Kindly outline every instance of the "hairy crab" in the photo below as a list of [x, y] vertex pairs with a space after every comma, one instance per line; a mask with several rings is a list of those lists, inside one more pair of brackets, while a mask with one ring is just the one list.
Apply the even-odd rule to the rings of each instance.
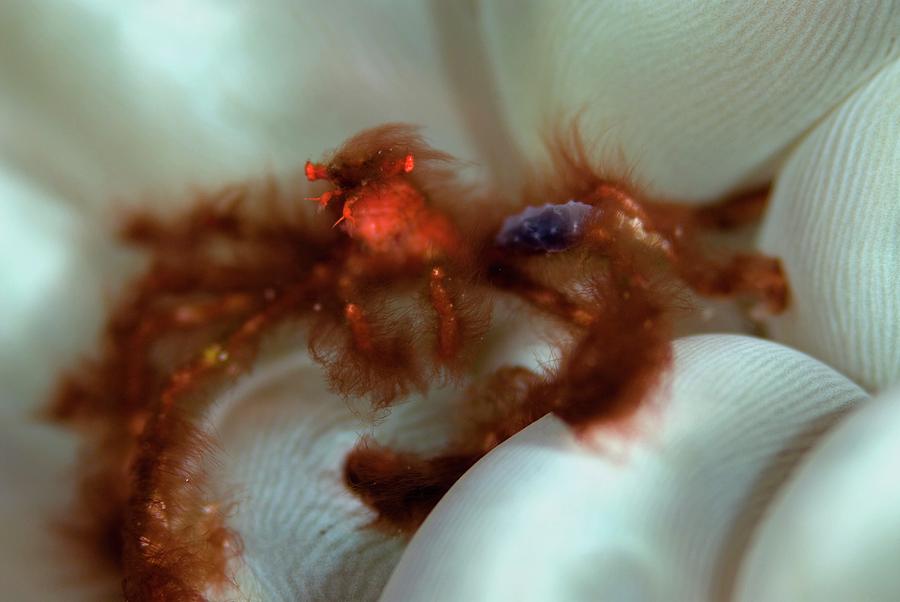
[[[99, 358], [62, 379], [49, 412], [54, 419], [86, 432], [82, 500], [91, 539], [120, 565], [127, 599], [203, 599], [207, 589], [229, 583], [231, 561], [241, 554], [240, 538], [226, 525], [230, 500], [212, 499], [205, 486], [201, 460], [212, 444], [195, 419], [220, 389], [247, 371], [273, 332], [304, 326], [311, 356], [323, 365], [332, 388], [349, 399], [366, 398], [375, 409], [384, 409], [440, 380], [460, 388], [461, 429], [444, 451], [427, 457], [363, 441], [345, 457], [344, 476], [347, 487], [375, 512], [374, 527], [411, 533], [451, 485], [486, 452], [549, 411], [583, 434], [600, 425], [622, 424], [651, 396], [671, 360], [672, 314], [683, 305], [686, 288], [713, 297], [749, 296], [770, 312], [783, 311], [788, 301], [787, 285], [778, 260], [754, 254], [711, 254], [702, 234], [708, 231], [734, 228], [754, 220], [765, 206], [765, 190], [699, 208], [650, 200], [629, 183], [599, 176], [577, 139], [555, 148], [556, 178], [512, 203], [457, 183], [450, 157], [427, 146], [414, 127], [391, 123], [357, 134], [321, 163], [306, 163], [305, 178], [330, 186], [313, 199], [333, 217], [326, 222], [308, 211], [309, 204], [270, 185], [232, 187], [195, 203], [185, 214], [168, 219], [148, 214], [132, 215], [122, 227], [124, 240], [149, 250], [150, 264], [130, 285], [109, 317]], [[521, 300], [522, 310], [550, 317], [568, 334], [556, 365], [541, 374], [519, 366], [504, 366], [482, 379], [471, 369], [488, 331], [492, 301], [500, 296]]]

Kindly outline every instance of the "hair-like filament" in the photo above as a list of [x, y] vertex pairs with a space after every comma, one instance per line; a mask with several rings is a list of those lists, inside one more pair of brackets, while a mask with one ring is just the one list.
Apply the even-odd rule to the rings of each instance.
[[[628, 420], [658, 386], [671, 360], [671, 317], [686, 287], [706, 296], [750, 298], [775, 313], [787, 305], [787, 286], [777, 259], [751, 254], [715, 258], [702, 240], [704, 231], [737, 227], [757, 219], [765, 204], [764, 191], [699, 209], [647, 199], [626, 182], [603, 178], [592, 169], [577, 138], [555, 145], [556, 179], [502, 215], [502, 203], [460, 201], [479, 196], [455, 181], [450, 157], [427, 146], [411, 126], [390, 124], [359, 133], [320, 163], [306, 163], [306, 179], [326, 184], [313, 201], [333, 219], [316, 219], [303, 196], [281, 194], [274, 185], [230, 188], [168, 220], [149, 214], [132, 215], [121, 230], [124, 240], [148, 250], [151, 264], [132, 284], [108, 318], [99, 359], [62, 379], [50, 410], [55, 419], [86, 432], [82, 502], [90, 529], [84, 534], [118, 564], [128, 600], [198, 600], [232, 584], [231, 563], [241, 555], [240, 537], [226, 525], [233, 499], [212, 492], [203, 466], [213, 446], [199, 421], [218, 391], [250, 368], [267, 335], [280, 327], [308, 327], [310, 355], [322, 365], [332, 390], [348, 398], [366, 398], [373, 408], [384, 409], [438, 381], [455, 383], [460, 391], [458, 431], [444, 451], [429, 457], [384, 447], [366, 437], [345, 457], [344, 476], [348, 488], [375, 512], [375, 526], [407, 534], [413, 532], [449, 487], [484, 454], [547, 412], [553, 412], [579, 433]], [[506, 365], [481, 380], [472, 376], [475, 355], [488, 331], [492, 299], [500, 295], [520, 299], [522, 310], [549, 317], [571, 336], [573, 342], [561, 350], [558, 364], [544, 374]], [[388, 309], [401, 296], [418, 312], [412, 319]]]

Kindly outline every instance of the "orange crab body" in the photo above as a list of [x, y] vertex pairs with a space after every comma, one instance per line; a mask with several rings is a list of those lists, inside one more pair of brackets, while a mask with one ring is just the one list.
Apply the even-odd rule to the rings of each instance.
[[[322, 365], [331, 390], [347, 398], [365, 398], [376, 414], [431, 384], [465, 387], [451, 418], [459, 428], [445, 446], [430, 456], [396, 450], [364, 437], [344, 458], [343, 482], [376, 514], [374, 525], [410, 534], [457, 479], [491, 449], [550, 411], [583, 435], [602, 425], [626, 432], [625, 422], [654, 399], [672, 359], [672, 315], [680, 310], [682, 286], [708, 297], [749, 297], [776, 314], [788, 303], [788, 285], [778, 259], [755, 254], [710, 254], [701, 236], [706, 231], [734, 228], [761, 215], [767, 195], [761, 191], [700, 209], [649, 199], [625, 182], [609, 181], [596, 172], [579, 142], [556, 148], [558, 182], [526, 197], [513, 214], [460, 208], [474, 192], [453, 178], [452, 157], [429, 147], [411, 126], [388, 124], [357, 134], [319, 163], [306, 163], [306, 179], [329, 184], [314, 201], [330, 211], [342, 236], [328, 232], [329, 224], [281, 207], [271, 186], [228, 188], [172, 221], [139, 213], [123, 226], [125, 239], [148, 250], [152, 259], [108, 319], [100, 358], [61, 380], [50, 414], [90, 437], [82, 477], [82, 508], [88, 514], [83, 538], [121, 568], [125, 597], [130, 600], [201, 600], [234, 584], [233, 566], [241, 552], [240, 534], [228, 528], [232, 497], [207, 486], [211, 435], [205, 416], [222, 390], [252, 368], [269, 335], [292, 325], [306, 334], [309, 356]], [[502, 295], [531, 311], [514, 326], [529, 330], [532, 316], [553, 320], [561, 332], [558, 362], [540, 374], [521, 366], [505, 366], [485, 374], [485, 360], [499, 347], [488, 333], [493, 298]]]
[[427, 206], [421, 193], [410, 183], [398, 175], [387, 180], [363, 186], [356, 194], [345, 201], [340, 222], [345, 232], [352, 238], [360, 242], [368, 251], [379, 255], [396, 257], [398, 261], [427, 261], [452, 254], [453, 250], [459, 247], [459, 237], [456, 227], [443, 215]]
[[459, 254], [462, 244], [458, 229], [446, 216], [428, 204], [421, 188], [412, 176], [417, 160], [412, 148], [402, 151], [396, 148], [369, 149], [360, 157], [339, 155], [326, 164], [306, 163], [305, 173], [309, 181], [327, 180], [335, 187], [313, 199], [323, 208], [336, 205], [333, 201], [342, 200], [339, 219], [335, 222], [353, 239], [359, 242], [365, 252], [397, 265], [412, 263], [426, 263]]

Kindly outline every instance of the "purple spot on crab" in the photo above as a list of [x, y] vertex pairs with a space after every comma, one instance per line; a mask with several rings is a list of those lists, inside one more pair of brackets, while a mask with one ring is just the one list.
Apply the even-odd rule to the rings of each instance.
[[593, 210], [593, 206], [574, 200], [565, 203], [553, 204], [546, 204], [540, 207], [529, 207], [517, 214], [506, 218], [495, 240], [498, 246], [534, 252], [558, 252], [566, 250], [577, 243], [583, 232], [583, 227], [589, 213]]

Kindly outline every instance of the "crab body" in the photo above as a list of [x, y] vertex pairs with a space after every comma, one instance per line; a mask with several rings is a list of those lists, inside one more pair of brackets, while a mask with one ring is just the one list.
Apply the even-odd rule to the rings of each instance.
[[323, 208], [340, 203], [340, 218], [334, 223], [359, 245], [361, 252], [375, 256], [388, 263], [403, 265], [414, 263], [426, 264], [457, 253], [461, 246], [461, 238], [457, 228], [448, 217], [428, 204], [424, 193], [411, 176], [416, 164], [416, 157], [411, 148], [399, 153], [393, 148], [379, 148], [368, 154], [353, 155], [361, 151], [352, 145], [348, 149], [343, 149], [327, 164], [307, 163], [305, 173], [309, 181], [326, 180], [334, 187], [319, 197], [312, 198]]
[[[434, 383], [468, 385], [458, 405], [458, 434], [432, 456], [405, 453], [365, 439], [344, 458], [344, 481], [391, 531], [412, 531], [463, 472], [496, 445], [550, 411], [581, 433], [624, 423], [651, 400], [671, 360], [673, 292], [683, 285], [705, 296], [754, 298], [774, 313], [785, 309], [788, 287], [777, 259], [756, 254], [711, 255], [699, 239], [704, 230], [735, 227], [759, 215], [767, 197], [762, 193], [699, 209], [648, 199], [626, 183], [606, 180], [592, 169], [581, 146], [559, 150], [559, 183], [529, 195], [501, 224], [502, 204], [470, 203], [479, 213], [459, 211], [457, 203], [473, 194], [446, 167], [451, 157], [429, 147], [412, 127], [390, 123], [356, 135], [320, 163], [306, 163], [306, 178], [331, 185], [315, 200], [335, 217], [337, 231], [295, 209], [279, 210], [271, 188], [226, 190], [173, 221], [139, 214], [122, 228], [127, 241], [145, 247], [153, 259], [110, 316], [100, 360], [61, 381], [51, 415], [91, 436], [83, 480], [83, 505], [92, 518], [88, 538], [122, 568], [126, 599], [135, 600], [203, 600], [206, 592], [232, 584], [231, 563], [240, 553], [240, 538], [225, 521], [230, 502], [205, 486], [204, 457], [214, 447], [199, 416], [211, 407], [217, 391], [251, 369], [267, 335], [302, 322], [310, 355], [323, 366], [330, 388], [348, 399], [365, 398], [378, 411]], [[530, 309], [515, 327], [532, 329], [533, 314], [554, 320], [564, 333], [557, 365], [542, 373], [508, 365], [485, 375], [491, 300], [501, 296], [520, 301], [512, 309]]]
[[358, 242], [368, 252], [384, 257], [394, 257], [398, 262], [415, 261], [427, 262], [445, 256], [458, 247], [460, 237], [456, 228], [443, 214], [427, 206], [423, 194], [410, 182], [401, 176], [395, 176], [382, 181], [362, 185], [344, 201], [341, 218], [339, 224], [350, 237]]

